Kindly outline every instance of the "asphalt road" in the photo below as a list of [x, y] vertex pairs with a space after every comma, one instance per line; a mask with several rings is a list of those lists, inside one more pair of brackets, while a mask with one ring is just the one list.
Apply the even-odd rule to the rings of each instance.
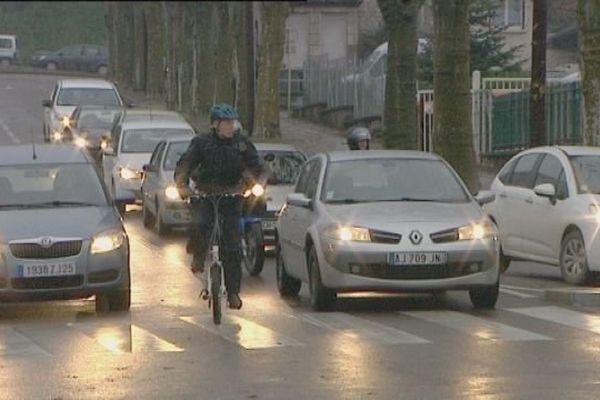
[[[495, 311], [473, 311], [466, 293], [450, 292], [439, 300], [426, 295], [362, 297], [343, 296], [335, 312], [317, 314], [310, 309], [306, 286], [296, 300], [282, 300], [276, 290], [273, 259], [269, 259], [260, 278], [243, 277], [243, 310], [227, 311], [222, 326], [214, 328], [206, 305], [197, 298], [202, 285], [188, 271], [189, 256], [184, 251], [185, 235], [176, 232], [163, 239], [143, 227], [139, 210], [129, 210], [125, 219], [132, 246], [132, 306], [130, 312], [96, 316], [93, 299], [67, 302], [0, 304], [0, 399], [321, 399], [597, 399], [600, 382], [600, 314], [597, 308], [565, 305], [544, 300], [544, 290], [556, 288], [574, 289], [562, 283], [557, 268], [528, 263], [515, 263], [502, 279], [502, 293]], [[42, 99], [48, 95], [57, 76], [0, 74], [0, 146], [32, 141], [42, 143]]]

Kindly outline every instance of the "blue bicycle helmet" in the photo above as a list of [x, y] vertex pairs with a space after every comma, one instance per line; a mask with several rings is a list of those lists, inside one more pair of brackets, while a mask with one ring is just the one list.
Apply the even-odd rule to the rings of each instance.
[[238, 120], [239, 118], [237, 111], [230, 105], [225, 103], [221, 103], [213, 106], [210, 112], [210, 117], [211, 123], [217, 120]]

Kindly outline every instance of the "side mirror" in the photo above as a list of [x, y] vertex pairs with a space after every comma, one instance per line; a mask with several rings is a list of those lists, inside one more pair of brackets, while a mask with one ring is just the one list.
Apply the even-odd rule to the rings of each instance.
[[475, 195], [475, 200], [482, 206], [489, 203], [493, 202], [495, 200], [495, 196], [494, 192], [488, 190], [484, 190], [479, 192]]
[[135, 106], [136, 105], [132, 102], [127, 102], [129, 103], [126, 103], [127, 108], [134, 108]]
[[52, 107], [52, 101], [48, 99], [46, 99], [42, 101], [42, 103], [43, 107], [50, 108]]
[[265, 155], [264, 158], [265, 161], [270, 162], [274, 161], [275, 157], [276, 156], [272, 153], [269, 153]]
[[304, 194], [300, 193], [290, 193], [287, 197], [287, 203], [291, 205], [310, 209], [311, 207], [312, 209], [312, 200], [307, 198]]
[[552, 204], [556, 204], [556, 190], [553, 184], [549, 183], [545, 183], [547, 184], [541, 184], [534, 187], [534, 193], [539, 196], [548, 198]]
[[149, 171], [153, 171], [155, 170], [151, 164], [144, 164], [142, 168], [144, 173], [151, 172]]

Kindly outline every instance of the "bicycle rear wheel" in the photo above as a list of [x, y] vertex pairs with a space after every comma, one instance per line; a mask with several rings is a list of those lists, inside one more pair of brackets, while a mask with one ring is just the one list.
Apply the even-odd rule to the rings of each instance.
[[221, 322], [222, 313], [221, 304], [221, 268], [216, 265], [211, 265], [211, 297], [213, 322], [218, 326]]

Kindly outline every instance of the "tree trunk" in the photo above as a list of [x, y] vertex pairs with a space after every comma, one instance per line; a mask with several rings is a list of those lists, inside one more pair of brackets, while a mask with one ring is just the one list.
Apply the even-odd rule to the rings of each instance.
[[144, 4], [144, 9], [147, 37], [147, 52], [146, 56], [148, 61], [147, 66], [146, 94], [156, 98], [164, 95], [165, 89], [165, 70], [164, 65], [166, 42], [166, 33], [164, 29], [163, 22], [164, 17], [161, 3], [157, 2], [148, 2]]
[[383, 16], [389, 37], [385, 95], [384, 143], [387, 148], [408, 149], [417, 149], [416, 81], [417, 77], [418, 12], [422, 4], [422, 0], [378, 0], [379, 6]]
[[578, 14], [580, 34], [579, 37], [579, 62], [581, 73], [581, 84], [584, 101], [584, 125], [583, 144], [588, 145], [600, 145], [600, 1], [594, 0], [579, 0]]
[[531, 115], [530, 113], [532, 131], [531, 146], [542, 146], [546, 144], [546, 57], [547, 16], [547, 4], [546, 0], [535, 0], [533, 6], [533, 23], [532, 46], [531, 89]]
[[279, 78], [283, 59], [285, 36], [285, 24], [289, 11], [289, 5], [285, 2], [260, 2], [260, 7], [262, 18], [262, 24], [260, 36], [259, 61], [257, 88], [257, 100], [255, 117], [254, 136], [265, 138], [281, 138], [281, 133], [279, 123]]
[[479, 186], [473, 142], [471, 112], [470, 75], [469, 65], [470, 59], [469, 25], [468, 18], [469, 0], [434, 0], [434, 66], [434, 143], [433, 150], [444, 158], [452, 165], [468, 186], [471, 191], [475, 193], [479, 190]]

